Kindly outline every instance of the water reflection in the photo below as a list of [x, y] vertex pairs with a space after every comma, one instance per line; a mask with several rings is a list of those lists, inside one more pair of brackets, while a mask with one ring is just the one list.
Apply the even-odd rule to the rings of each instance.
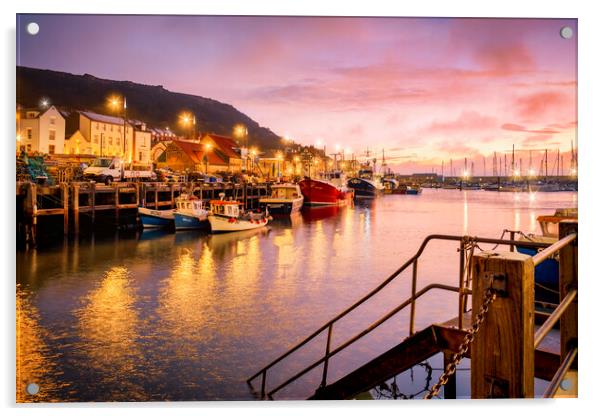
[[84, 307], [74, 312], [78, 319], [78, 326], [82, 358], [92, 371], [95, 382], [109, 386], [118, 380], [123, 389], [111, 393], [110, 400], [144, 400], [146, 396], [143, 386], [144, 380], [144, 374], [140, 369], [144, 363], [138, 341], [139, 335], [138, 331], [142, 326], [143, 322], [135, 306], [136, 300], [136, 292], [132, 285], [130, 273], [125, 267], [112, 267], [105, 275], [97, 287], [84, 298]]
[[[16, 402], [46, 402], [59, 400], [61, 390], [68, 388], [68, 384], [56, 382], [55, 377], [61, 375], [57, 369], [55, 362], [57, 357], [46, 344], [48, 333], [40, 324], [40, 317], [38, 311], [31, 299], [32, 293], [23, 289], [21, 285], [17, 284], [16, 297]], [[29, 383], [35, 383], [41, 388], [36, 395], [27, 394], [26, 389]]]
[[[251, 399], [244, 379], [369, 291], [412, 255], [427, 234], [463, 234], [498, 237], [503, 229], [524, 227], [523, 232], [538, 232], [536, 217], [576, 204], [576, 195], [565, 193], [539, 193], [535, 196], [491, 192], [427, 190], [417, 197], [390, 195], [349, 207], [306, 208], [297, 217], [274, 219], [267, 228], [214, 236], [203, 232], [143, 232], [137, 240], [124, 235], [81, 239], [69, 248], [17, 253], [17, 318], [18, 332], [18, 400], [172, 400]], [[345, 322], [338, 323], [333, 338], [333, 344], [357, 332], [407, 297], [411, 289], [409, 273], [364, 309]], [[419, 266], [419, 286], [435, 281], [456, 285], [458, 265], [457, 244], [429, 245]], [[400, 318], [359, 346], [349, 356], [331, 363], [332, 374], [342, 375], [398, 342], [406, 321]], [[446, 320], [457, 311], [457, 296], [424, 297], [417, 309], [417, 330], [434, 321]], [[302, 365], [324, 353], [324, 344], [317, 343], [273, 372], [274, 380], [291, 376], [290, 367]], [[304, 379], [288, 392], [286, 397], [300, 399], [317, 386]], [[23, 384], [43, 378], [41, 396], [23, 397]]]

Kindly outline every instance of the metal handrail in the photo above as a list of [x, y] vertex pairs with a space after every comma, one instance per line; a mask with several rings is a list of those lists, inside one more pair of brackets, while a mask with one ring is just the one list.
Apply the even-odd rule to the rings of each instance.
[[275, 393], [313, 369], [347, 347], [364, 336], [371, 332], [383, 323], [419, 298], [426, 293], [433, 289], [439, 289], [457, 292], [460, 291], [458, 287], [434, 283], [426, 286], [415, 294], [417, 295], [410, 297], [379, 319], [375, 321], [365, 329], [348, 340], [332, 351], [325, 354], [325, 356], [315, 362], [281, 384], [269, 392], [267, 397], [271, 397]]
[[571, 233], [546, 248], [540, 252], [534, 255], [532, 259], [535, 267], [549, 257], [555, 254], [555, 253], [569, 244], [577, 238], [577, 233]]
[[574, 289], [567, 293], [567, 294], [562, 301], [551, 314], [537, 331], [534, 336], [534, 348], [537, 348], [539, 345], [561, 317], [565, 311], [577, 296], [577, 291], [578, 290]]
[[571, 367], [574, 361], [577, 356], [578, 348], [574, 346], [569, 352], [561, 364], [559, 368], [555, 374], [543, 395], [544, 398], [548, 398], [552, 397], [557, 391], [562, 381]]
[[[426, 237], [415, 254], [385, 280], [367, 294], [316, 330], [310, 335], [247, 379], [247, 382], [250, 386], [252, 381], [262, 374], [262, 397], [264, 391], [266, 379], [266, 374], [269, 369], [293, 353], [323, 332], [324, 330], [329, 329], [330, 334], [332, 331], [332, 325], [372, 297], [385, 287], [412, 264], [416, 269], [416, 263], [426, 247], [431, 240], [458, 241], [462, 242], [466, 241], [467, 236], [459, 236], [438, 234], [434, 234]], [[519, 245], [531, 248], [546, 248], [551, 244], [529, 241], [522, 241], [487, 238], [471, 237], [473, 242], [478, 243], [515, 246]], [[415, 286], [417, 274], [413, 272], [413, 286], [411, 302], [414, 302], [416, 298]], [[317, 365], [327, 359], [329, 356], [334, 355], [334, 351], [322, 359]], [[413, 315], [410, 324], [410, 328], [413, 329]], [[339, 351], [340, 346], [336, 351]]]

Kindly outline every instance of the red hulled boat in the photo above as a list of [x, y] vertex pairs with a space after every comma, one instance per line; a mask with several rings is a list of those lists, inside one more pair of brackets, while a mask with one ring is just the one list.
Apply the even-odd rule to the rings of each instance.
[[338, 172], [328, 173], [324, 179], [316, 179], [306, 178], [298, 183], [303, 195], [305, 204], [310, 205], [345, 205], [351, 200], [353, 200], [353, 192], [347, 189], [345, 185], [345, 179], [343, 174]]

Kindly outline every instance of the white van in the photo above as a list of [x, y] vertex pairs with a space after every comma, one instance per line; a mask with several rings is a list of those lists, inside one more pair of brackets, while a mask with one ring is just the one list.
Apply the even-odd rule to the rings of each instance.
[[120, 181], [122, 178], [122, 169], [123, 171], [123, 179], [127, 180], [131, 179], [146, 180], [156, 180], [157, 177], [153, 169], [151, 164], [144, 164], [136, 163], [126, 164], [119, 158], [98, 157], [88, 168], [84, 169], [84, 179], [97, 181], [108, 185], [114, 181]]

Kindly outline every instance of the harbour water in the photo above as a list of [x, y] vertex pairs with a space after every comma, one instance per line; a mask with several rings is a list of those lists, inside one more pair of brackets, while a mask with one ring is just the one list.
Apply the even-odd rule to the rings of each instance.
[[[244, 380], [373, 288], [415, 253], [423, 239], [430, 234], [465, 234], [498, 238], [505, 228], [538, 234], [537, 217], [560, 208], [577, 206], [577, 192], [536, 193], [538, 194], [424, 189], [421, 195], [387, 195], [349, 207], [305, 209], [299, 216], [276, 220], [266, 229], [221, 235], [208, 235], [197, 232], [143, 232], [89, 237], [17, 254], [17, 400], [27, 401], [251, 400], [256, 398]], [[408, 311], [403, 312], [330, 361], [329, 382], [336, 379], [396, 344], [408, 335]], [[411, 269], [406, 272], [384, 291], [334, 326], [333, 349], [407, 298], [410, 292]], [[434, 281], [457, 285], [458, 267], [457, 243], [432, 242], [418, 264], [418, 289]], [[432, 291], [417, 302], [416, 328], [447, 320], [457, 313], [457, 294]], [[324, 354], [325, 334], [268, 372], [268, 388], [277, 385]], [[304, 399], [320, 384], [320, 367], [276, 395], [276, 399]], [[32, 381], [40, 385], [40, 392], [33, 397], [26, 394], [23, 387]], [[408, 394], [424, 383], [424, 379], [400, 385]], [[458, 396], [467, 395], [459, 385]]]

